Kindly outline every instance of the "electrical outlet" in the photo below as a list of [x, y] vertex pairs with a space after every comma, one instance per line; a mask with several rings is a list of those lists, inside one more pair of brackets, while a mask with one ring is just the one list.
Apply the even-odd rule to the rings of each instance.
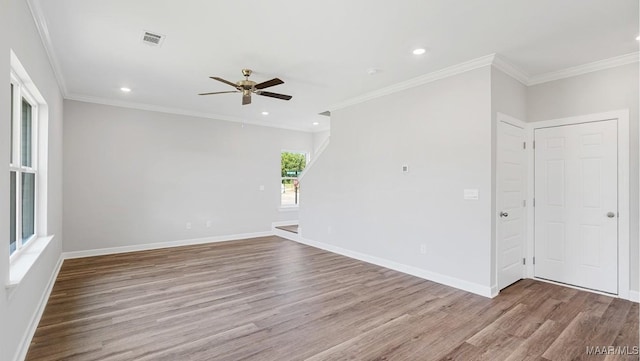
[[210, 228], [212, 224], [212, 221], [208, 220], [207, 222], [206, 220], [206, 228]]
[[186, 229], [189, 230], [193, 227], [192, 226], [191, 222], [187, 222], [186, 225]]
[[331, 225], [330, 224], [327, 228], [327, 232], [328, 234], [332, 234], [333, 233], [333, 229]]
[[260, 185], [259, 187], [259, 191], [264, 191], [265, 190], [265, 186], [264, 185]]
[[426, 254], [427, 252], [427, 248], [426, 244], [421, 244], [420, 247], [420, 253], [422, 254]]

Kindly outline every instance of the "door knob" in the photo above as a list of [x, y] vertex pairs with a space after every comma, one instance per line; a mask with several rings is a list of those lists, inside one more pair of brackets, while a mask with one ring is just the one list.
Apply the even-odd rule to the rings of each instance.
[[615, 213], [613, 212], [608, 212], [607, 215], [608, 218], [613, 218], [615, 217]]
[[508, 217], [508, 213], [506, 212], [500, 212], [499, 216], [500, 214], [500, 218], [501, 217], [503, 218]]

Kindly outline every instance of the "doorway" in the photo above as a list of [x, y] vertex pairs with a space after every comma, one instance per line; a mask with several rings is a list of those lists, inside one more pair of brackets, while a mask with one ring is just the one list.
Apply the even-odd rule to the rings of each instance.
[[617, 294], [618, 245], [617, 162], [617, 119], [536, 129], [534, 133], [535, 149], [535, 194], [536, 204], [534, 208], [535, 226], [535, 276], [541, 278], [608, 293]]
[[532, 169], [533, 186], [529, 189], [533, 196], [532, 224], [528, 251], [533, 257], [528, 273], [531, 277], [616, 295], [629, 299], [629, 177], [628, 110], [597, 114], [533, 123], [531, 129], [531, 136], [534, 141]]
[[526, 228], [526, 178], [527, 174], [526, 159], [526, 124], [514, 118], [499, 114], [497, 128], [497, 169], [496, 203], [498, 214], [496, 223], [497, 245], [497, 277], [498, 291], [525, 277], [524, 271]]

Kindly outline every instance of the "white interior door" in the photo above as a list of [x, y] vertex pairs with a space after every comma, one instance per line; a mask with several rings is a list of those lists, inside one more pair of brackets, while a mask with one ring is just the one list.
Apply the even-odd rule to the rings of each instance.
[[618, 244], [617, 191], [617, 120], [610, 120], [538, 129], [535, 130], [535, 257], [534, 272], [537, 277], [610, 293], [617, 294]]
[[525, 209], [526, 175], [526, 155], [524, 147], [525, 137], [525, 130], [520, 127], [501, 121], [498, 124], [497, 162], [497, 209], [499, 213], [497, 223], [497, 249], [498, 269], [497, 278], [499, 290], [523, 278], [524, 267], [523, 262], [526, 227]]

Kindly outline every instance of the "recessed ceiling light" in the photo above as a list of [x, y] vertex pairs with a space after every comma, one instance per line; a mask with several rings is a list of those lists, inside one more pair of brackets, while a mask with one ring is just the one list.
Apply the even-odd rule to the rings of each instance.
[[315, 126], [319, 125], [319, 122], [313, 122], [312, 124]]
[[120, 89], [121, 91], [126, 93], [131, 92], [131, 89], [127, 87], [121, 87]]
[[265, 115], [269, 115], [269, 112], [265, 111], [264, 111], [260, 114], [267, 116]]
[[635, 38], [637, 39], [635, 40], [640, 41], [640, 35]]
[[425, 53], [426, 51], [426, 49], [422, 48], [416, 48], [418, 49], [414, 49], [412, 53], [415, 55], [421, 55]]

